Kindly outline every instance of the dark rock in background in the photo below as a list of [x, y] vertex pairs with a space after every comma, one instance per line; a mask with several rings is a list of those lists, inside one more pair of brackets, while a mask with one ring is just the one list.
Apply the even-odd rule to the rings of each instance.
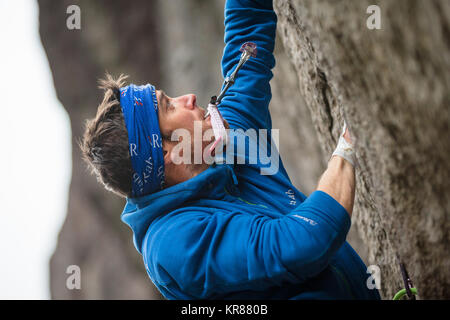
[[[159, 83], [162, 71], [158, 68], [160, 59], [158, 23], [155, 2], [136, 1], [132, 3], [124, 1], [39, 1], [40, 36], [50, 64], [58, 98], [64, 106], [71, 118], [72, 142], [72, 178], [66, 219], [60, 233], [56, 250], [50, 262], [50, 275], [51, 297], [57, 299], [150, 299], [159, 298], [160, 294], [155, 290], [146, 274], [141, 258], [133, 246], [131, 230], [120, 221], [120, 214], [123, 208], [124, 200], [105, 190], [89, 173], [81, 159], [76, 140], [82, 136], [84, 120], [95, 116], [97, 105], [101, 102], [102, 92], [97, 89], [97, 79], [102, 78], [106, 70], [113, 74], [127, 73], [133, 81]], [[81, 8], [81, 30], [68, 30], [66, 26], [66, 8], [73, 3]], [[66, 286], [66, 270], [69, 265], [78, 265], [81, 270], [81, 290], [68, 290]]]

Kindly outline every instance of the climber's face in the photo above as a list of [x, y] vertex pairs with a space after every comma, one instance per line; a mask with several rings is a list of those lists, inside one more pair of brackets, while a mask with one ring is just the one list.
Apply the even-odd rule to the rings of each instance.
[[[169, 140], [173, 132], [177, 129], [183, 128], [193, 132], [194, 125], [194, 121], [198, 121], [203, 122], [205, 111], [196, 104], [196, 96], [193, 94], [189, 94], [173, 98], [167, 96], [163, 90], [157, 90], [157, 94], [159, 110], [159, 120], [161, 135]], [[204, 126], [208, 126], [205, 122]]]
[[[166, 95], [163, 90], [157, 90], [157, 95], [159, 110], [159, 121], [161, 134], [165, 143], [166, 147], [173, 146], [179, 142], [172, 134], [176, 133], [176, 129], [183, 129], [189, 131], [191, 139], [191, 153], [194, 157], [194, 145], [196, 140], [203, 146], [201, 150], [202, 154], [206, 147], [214, 141], [214, 136], [212, 133], [212, 129], [210, 117], [204, 118], [205, 110], [197, 105], [196, 94], [188, 94], [181, 96], [172, 98]], [[225, 120], [225, 127], [229, 128], [228, 124]]]

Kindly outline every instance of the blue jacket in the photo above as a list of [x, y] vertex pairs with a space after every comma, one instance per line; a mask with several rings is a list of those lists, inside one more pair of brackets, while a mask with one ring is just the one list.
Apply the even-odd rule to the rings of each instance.
[[[235, 151], [235, 157], [247, 160], [246, 164], [214, 164], [196, 177], [156, 193], [138, 198], [128, 198], [121, 219], [133, 229], [135, 247], [142, 254], [147, 273], [160, 292], [168, 299], [380, 299], [377, 290], [369, 290], [366, 285], [369, 275], [364, 264], [345, 239], [351, 223], [348, 213], [338, 202], [324, 192], [315, 191], [308, 198], [292, 184], [278, 155], [279, 167], [274, 175], [261, 174], [261, 168], [270, 166], [257, 159], [252, 159], [247, 149], [241, 152]], [[271, 1], [227, 0], [225, 7], [225, 47], [222, 62], [223, 77], [230, 75], [240, 58], [239, 48], [246, 41], [256, 42], [258, 50], [257, 57], [249, 59], [240, 71], [235, 83], [227, 92], [219, 108], [232, 129], [272, 129], [268, 106], [271, 99], [270, 81], [275, 61], [273, 54], [277, 20]], [[268, 147], [273, 147], [272, 138], [269, 130], [266, 141]], [[243, 134], [249, 143], [252, 136]]]

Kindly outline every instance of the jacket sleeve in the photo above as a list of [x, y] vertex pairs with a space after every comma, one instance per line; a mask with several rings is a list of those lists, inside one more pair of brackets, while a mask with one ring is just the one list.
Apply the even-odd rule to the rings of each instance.
[[229, 76], [235, 69], [240, 59], [241, 54], [239, 50], [242, 44], [249, 41], [256, 43], [257, 47], [257, 56], [248, 60], [239, 71], [235, 82], [228, 90], [219, 107], [224, 117], [229, 123], [231, 128], [241, 128], [245, 130], [249, 128], [260, 129], [271, 129], [271, 120], [268, 108], [272, 96], [269, 82], [273, 76], [271, 69], [275, 66], [275, 60], [273, 54], [276, 33], [277, 17], [273, 9], [272, 0], [227, 0], [225, 6], [225, 33], [224, 37], [225, 45], [222, 61], [222, 73], [224, 77]]
[[151, 240], [147, 243], [144, 258], [153, 280], [170, 292], [171, 288], [176, 288], [194, 299], [210, 298], [223, 293], [247, 290], [262, 290], [275, 286], [280, 286], [287, 283], [300, 283], [320, 273], [328, 264], [331, 258], [344, 242], [350, 226], [350, 219], [346, 210], [329, 195], [321, 191], [315, 191], [298, 207], [289, 214], [275, 219], [264, 215], [240, 212], [224, 213], [193, 212], [185, 211], [169, 218], [152, 231]]

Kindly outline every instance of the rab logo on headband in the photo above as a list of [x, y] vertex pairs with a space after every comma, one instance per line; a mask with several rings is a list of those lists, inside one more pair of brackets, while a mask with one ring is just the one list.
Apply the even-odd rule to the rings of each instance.
[[122, 109], [128, 134], [128, 138], [130, 149], [130, 153], [133, 171], [132, 182], [132, 197], [137, 197], [156, 192], [162, 189], [165, 183], [163, 150], [158, 118], [158, 107], [155, 87], [149, 84], [142, 86], [138, 86], [131, 84], [120, 89], [120, 102]]

